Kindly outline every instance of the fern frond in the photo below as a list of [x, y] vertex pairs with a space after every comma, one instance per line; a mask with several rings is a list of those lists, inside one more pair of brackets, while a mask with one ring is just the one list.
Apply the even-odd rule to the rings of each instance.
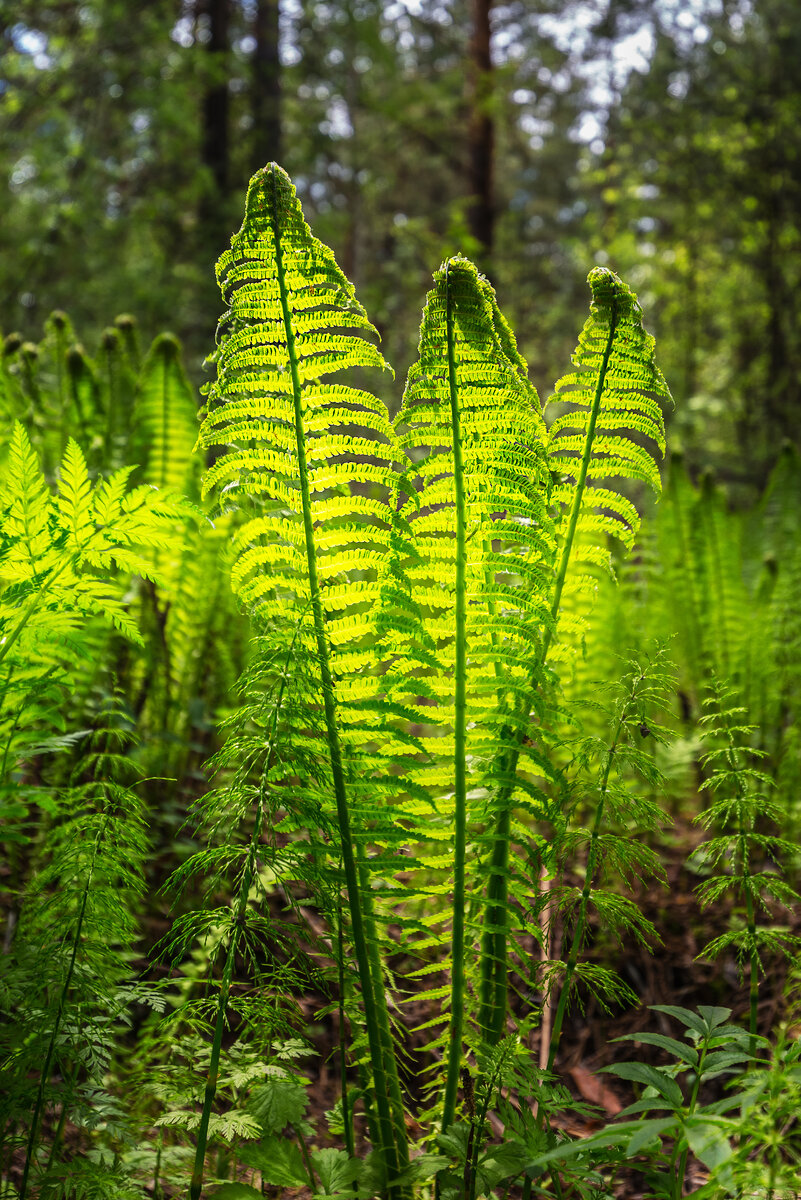
[[[389, 1025], [384, 990], [367, 945], [370, 898], [365, 875], [358, 867], [354, 828], [361, 829], [358, 812], [375, 813], [374, 792], [380, 781], [401, 788], [389, 766], [396, 758], [396, 735], [383, 705], [379, 666], [369, 651], [376, 641], [376, 614], [394, 518], [388, 499], [395, 485], [395, 466], [403, 457], [379, 403], [362, 389], [322, 380], [347, 368], [387, 367], [373, 340], [375, 331], [330, 250], [311, 235], [289, 177], [273, 163], [251, 179], [243, 225], [218, 263], [217, 273], [227, 308], [221, 321], [216, 380], [208, 389], [199, 445], [223, 450], [205, 477], [204, 494], [221, 489], [223, 501], [240, 501], [248, 517], [236, 536], [232, 586], [266, 632], [303, 614], [300, 646], [316, 673], [309, 699], [309, 730], [317, 714], [326, 734], [315, 746], [324, 758], [326, 787], [317, 791], [328, 810], [335, 807], [381, 1127], [381, 1151], [391, 1178], [407, 1158], [396, 1066], [387, 1043]], [[362, 490], [381, 499], [383, 507], [365, 505]]]
[[134, 414], [134, 454], [142, 469], [142, 478], [148, 484], [194, 498], [197, 461], [192, 454], [198, 435], [197, 405], [182, 363], [180, 342], [173, 334], [163, 333], [156, 338], [146, 356], [138, 376]]
[[61, 636], [95, 613], [102, 616], [136, 642], [139, 634], [127, 611], [115, 577], [117, 569], [150, 577], [154, 574], [147, 555], [151, 546], [171, 546], [176, 520], [186, 514], [182, 501], [144, 486], [126, 493], [127, 469], [91, 488], [84, 458], [77, 445], [70, 440], [63, 459], [57, 498], [51, 495], [23, 427], [15, 425], [5, 472], [0, 483], [0, 579], [6, 587], [0, 599], [0, 662], [7, 658], [31, 622], [39, 639]]
[[[418, 720], [439, 726], [426, 745], [431, 761], [416, 777], [433, 795], [443, 823], [427, 823], [426, 836], [447, 848], [453, 839], [453, 908], [449, 936], [453, 947], [448, 1066], [442, 1128], [453, 1120], [462, 1049], [465, 996], [465, 864], [468, 829], [479, 830], [487, 820], [486, 795], [502, 781], [508, 738], [516, 732], [517, 712], [523, 707], [527, 719], [544, 630], [550, 619], [549, 599], [554, 542], [548, 507], [549, 478], [544, 451], [544, 427], [536, 394], [489, 284], [466, 258], [448, 260], [437, 273], [423, 313], [418, 362], [411, 367], [397, 424], [401, 443], [413, 459], [419, 488], [405, 507], [417, 556], [407, 570], [427, 635], [437, 647], [435, 665], [418, 671], [437, 707], [420, 709]], [[530, 803], [525, 778], [513, 790], [517, 802]]]
[[[592, 292], [591, 309], [572, 359], [578, 369], [558, 381], [548, 405], [568, 406], [557, 412], [548, 433], [548, 453], [551, 469], [559, 479], [552, 498], [563, 507], [558, 529], [561, 545], [553, 608], [558, 612], [564, 588], [575, 591], [593, 563], [593, 550], [600, 535], [611, 534], [630, 550], [639, 526], [639, 513], [617, 480], [645, 482], [658, 494], [661, 488], [654, 450], [664, 453], [665, 443], [662, 403], [673, 403], [666, 382], [654, 359], [654, 340], [643, 328], [641, 307], [632, 291], [609, 269], [596, 266], [587, 278]], [[556, 647], [551, 653], [561, 658], [564, 652]]]

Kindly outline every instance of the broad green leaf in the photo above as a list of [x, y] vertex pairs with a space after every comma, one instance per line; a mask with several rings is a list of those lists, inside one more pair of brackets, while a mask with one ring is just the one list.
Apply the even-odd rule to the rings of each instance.
[[711, 1033], [714, 1030], [725, 1023], [731, 1015], [732, 1009], [718, 1006], [709, 1006], [699, 1005], [698, 1010], [706, 1025], [706, 1030]]
[[638, 1154], [664, 1133], [674, 1128], [676, 1124], [676, 1117], [668, 1117], [666, 1118], [658, 1118], [642, 1122], [639, 1129], [633, 1134], [626, 1148], [626, 1153], [631, 1156]]
[[344, 1193], [350, 1193], [360, 1176], [362, 1165], [361, 1160], [349, 1156], [345, 1151], [333, 1148], [312, 1149], [311, 1155], [312, 1163], [321, 1185], [321, 1191], [316, 1195], [333, 1196]]
[[703, 1117], [690, 1117], [685, 1122], [684, 1129], [688, 1144], [695, 1155], [709, 1170], [717, 1167], [731, 1157], [734, 1151], [728, 1138], [737, 1132], [737, 1122], [723, 1120], [713, 1121]]
[[698, 1063], [698, 1053], [694, 1048], [671, 1037], [655, 1033], [641, 1032], [623, 1035], [613, 1041], [623, 1041], [627, 1040], [659, 1047], [676, 1058], [693, 1066]]
[[304, 1116], [308, 1102], [306, 1089], [297, 1079], [285, 1073], [279, 1068], [271, 1068], [271, 1072], [264, 1083], [253, 1089], [248, 1105], [249, 1110], [261, 1124], [267, 1133], [280, 1133], [289, 1125], [296, 1125]]
[[704, 1020], [696, 1013], [690, 1010], [680, 1006], [666, 1005], [652, 1005], [648, 1007], [653, 1011], [662, 1012], [678, 1020], [687, 1027], [702, 1035], [707, 1032], [707, 1026]]
[[296, 1141], [273, 1136], [264, 1139], [258, 1143], [245, 1144], [238, 1149], [237, 1153], [243, 1163], [260, 1171], [265, 1183], [278, 1187], [294, 1188], [308, 1186], [309, 1180], [302, 1153]]
[[680, 1088], [676, 1081], [650, 1065], [634, 1062], [615, 1064], [600, 1069], [605, 1072], [611, 1073], [628, 1080], [640, 1083], [653, 1088], [672, 1106], [677, 1109], [683, 1105], [683, 1096]]

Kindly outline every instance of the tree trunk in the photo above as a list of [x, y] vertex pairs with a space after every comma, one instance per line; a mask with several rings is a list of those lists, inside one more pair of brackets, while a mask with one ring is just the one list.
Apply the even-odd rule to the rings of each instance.
[[473, 0], [473, 22], [470, 49], [470, 79], [468, 143], [469, 153], [468, 178], [470, 205], [468, 212], [469, 231], [480, 245], [479, 259], [482, 266], [488, 267], [493, 248], [495, 217], [493, 177], [494, 141], [494, 127], [491, 105], [494, 82], [491, 52], [491, 12], [493, 0]]
[[254, 18], [254, 28], [255, 47], [252, 70], [253, 160], [248, 174], [272, 161], [280, 162], [282, 154], [281, 97], [281, 73], [279, 53], [279, 28], [280, 0], [257, 0]]
[[203, 197], [201, 209], [201, 222], [206, 236], [218, 241], [226, 236], [224, 210], [229, 182], [229, 119], [228, 64], [230, 0], [206, 0], [205, 12], [209, 19], [209, 40], [207, 44], [206, 87], [202, 104], [202, 162], [211, 175], [211, 182]]

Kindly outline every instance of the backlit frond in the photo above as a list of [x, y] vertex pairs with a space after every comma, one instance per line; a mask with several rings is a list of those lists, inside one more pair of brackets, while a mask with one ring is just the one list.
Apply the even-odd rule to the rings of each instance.
[[569, 592], [583, 586], [583, 578], [599, 568], [611, 569], [611, 560], [597, 557], [608, 535], [615, 537], [627, 551], [632, 548], [640, 519], [625, 482], [646, 483], [657, 493], [662, 489], [654, 451], [664, 452], [665, 444], [662, 404], [671, 402], [669, 390], [654, 358], [654, 340], [643, 328], [641, 307], [632, 291], [608, 268], [595, 267], [588, 278], [593, 298], [589, 317], [584, 326], [572, 361], [577, 369], [558, 381], [548, 404], [556, 410], [548, 433], [548, 453], [551, 470], [557, 478], [552, 497], [561, 507], [559, 530], [562, 551], [557, 581], [556, 606], [560, 605], [564, 587]]

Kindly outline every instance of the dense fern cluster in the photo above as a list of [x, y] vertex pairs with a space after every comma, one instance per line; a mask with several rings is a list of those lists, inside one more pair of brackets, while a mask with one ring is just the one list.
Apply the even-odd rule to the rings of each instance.
[[[199, 1195], [211, 1186], [226, 1200], [308, 1185], [316, 1196], [405, 1198], [434, 1186], [442, 1200], [532, 1184], [545, 1170], [598, 1187], [597, 1156], [624, 1136], [593, 1141], [587, 1155], [557, 1146], [557, 1113], [571, 1101], [555, 1074], [570, 1001], [634, 1002], [626, 982], [586, 953], [597, 931], [653, 944], [659, 935], [628, 891], [662, 869], [656, 849], [673, 724], [691, 746], [697, 709], [712, 686], [718, 698], [701, 792], [715, 794], [701, 821], [715, 832], [694, 859], [696, 870], [721, 870], [702, 886], [703, 903], [736, 888], [747, 909], [746, 927], [717, 940], [708, 953], [737, 951], [750, 968], [752, 1009], [745, 1061], [761, 1072], [755, 1005], [762, 960], [781, 940], [756, 920], [758, 906], [792, 903], [794, 891], [755, 858], [792, 853], [764, 824], [789, 809], [798, 687], [795, 620], [797, 460], [788, 449], [756, 514], [736, 520], [708, 482], [697, 491], [674, 461], [666, 501], [647, 528], [629, 581], [620, 561], [638, 539], [642, 484], [659, 493], [667, 391], [636, 297], [609, 268], [590, 272], [592, 304], [568, 375], [558, 382], [544, 412], [490, 283], [461, 255], [440, 266], [424, 306], [418, 351], [393, 422], [370, 383], [387, 369], [376, 331], [331, 252], [311, 234], [290, 179], [273, 163], [251, 179], [243, 223], [216, 268], [225, 305], [200, 420], [174, 337], [161, 335], [142, 359], [131, 318], [120, 318], [90, 359], [63, 313], [52, 315], [40, 347], [7, 337], [0, 373], [4, 458], [0, 481], [0, 727], [3, 743], [0, 819], [10, 849], [0, 999], [0, 1054], [8, 1087], [0, 1112], [3, 1195]], [[337, 1102], [325, 1119], [340, 1148], [310, 1144], [303, 995], [313, 992], [338, 1029]], [[690, 1147], [679, 1085], [650, 1068], [644, 1079], [670, 1098], [682, 1178]], [[164, 846], [180, 861], [156, 906], [145, 899], [164, 884]], [[425, 1013], [407, 1047], [408, 997]], [[768, 803], [754, 760], [780, 783]], [[610, 680], [611, 642], [630, 656]], [[493, 1142], [490, 1109], [504, 1122], [504, 1143]], [[723, 1021], [694, 1017], [708, 1041]], [[624, 1134], [647, 1149], [643, 1121]], [[205, 783], [198, 762], [215, 748]]]

